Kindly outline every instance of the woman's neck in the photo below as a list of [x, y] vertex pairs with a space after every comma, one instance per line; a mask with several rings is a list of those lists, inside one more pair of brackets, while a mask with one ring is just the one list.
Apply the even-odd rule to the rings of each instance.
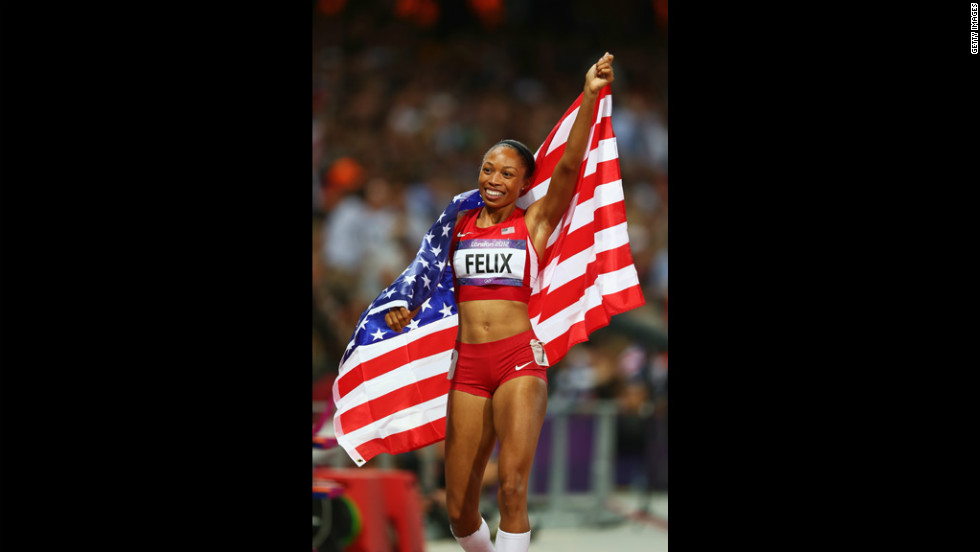
[[516, 208], [516, 204], [511, 204], [497, 209], [491, 210], [485, 205], [481, 210], [477, 218], [477, 227], [487, 227], [496, 225], [508, 219], [512, 214]]

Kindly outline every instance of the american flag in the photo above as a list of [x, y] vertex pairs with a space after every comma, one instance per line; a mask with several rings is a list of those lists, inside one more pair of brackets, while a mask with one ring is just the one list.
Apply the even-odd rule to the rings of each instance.
[[[414, 261], [364, 312], [343, 356], [333, 390], [336, 411], [333, 420], [336, 439], [359, 467], [381, 452], [395, 454], [420, 448], [445, 439], [445, 419], [449, 385], [447, 375], [456, 338], [458, 322], [449, 249], [458, 213], [484, 206], [477, 189], [459, 194], [426, 233]], [[645, 304], [629, 247], [623, 191], [615, 136], [611, 125], [612, 97], [607, 85], [597, 99], [587, 154], [582, 161], [576, 191], [561, 222], [549, 240], [528, 307], [533, 329], [540, 340], [545, 341], [550, 364], [557, 363], [574, 344], [586, 341], [591, 332], [608, 324], [611, 316]], [[522, 210], [545, 195], [582, 100], [581, 94], [565, 113], [535, 154], [536, 168], [534, 181], [517, 203]], [[383, 321], [386, 311], [399, 306], [420, 310], [408, 328], [397, 334]]]

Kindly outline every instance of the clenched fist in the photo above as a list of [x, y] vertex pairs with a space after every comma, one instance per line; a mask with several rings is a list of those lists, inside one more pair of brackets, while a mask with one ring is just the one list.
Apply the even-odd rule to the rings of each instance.
[[420, 308], [417, 308], [413, 311], [409, 312], [405, 307], [398, 307], [400, 308], [391, 309], [385, 316], [385, 322], [391, 329], [397, 333], [400, 333], [408, 325], [418, 312]]

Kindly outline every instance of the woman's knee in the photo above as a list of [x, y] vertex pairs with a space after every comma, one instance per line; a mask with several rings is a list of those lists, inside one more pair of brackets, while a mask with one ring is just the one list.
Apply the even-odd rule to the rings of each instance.
[[498, 485], [498, 498], [499, 506], [503, 509], [522, 509], [526, 508], [527, 493], [527, 479], [521, 474], [512, 474], [501, 475]]

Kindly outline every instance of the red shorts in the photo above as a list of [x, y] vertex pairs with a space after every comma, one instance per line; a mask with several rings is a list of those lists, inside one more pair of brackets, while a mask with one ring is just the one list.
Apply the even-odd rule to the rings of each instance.
[[538, 342], [532, 329], [523, 333], [490, 343], [472, 344], [456, 342], [454, 366], [450, 369], [448, 377], [451, 381], [450, 389], [462, 391], [475, 395], [490, 398], [502, 384], [516, 377], [528, 375], [538, 377], [547, 382], [547, 360], [541, 351], [539, 355], [544, 364], [540, 364], [536, 359], [534, 343]]

